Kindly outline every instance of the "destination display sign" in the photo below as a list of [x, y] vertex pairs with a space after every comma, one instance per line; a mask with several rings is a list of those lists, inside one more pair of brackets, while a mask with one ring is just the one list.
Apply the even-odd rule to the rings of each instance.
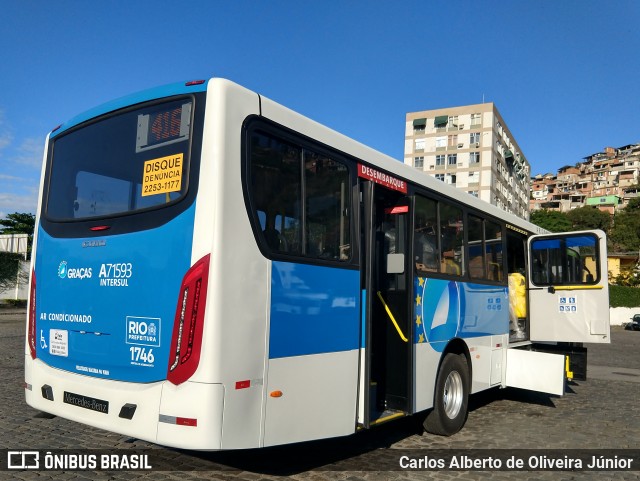
[[358, 176], [374, 182], [387, 188], [407, 194], [407, 185], [405, 181], [397, 178], [385, 173], [364, 165], [362, 164], [358, 164]]

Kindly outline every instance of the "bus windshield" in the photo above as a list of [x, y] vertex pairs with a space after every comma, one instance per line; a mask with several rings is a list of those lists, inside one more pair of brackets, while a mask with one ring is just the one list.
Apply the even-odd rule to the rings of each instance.
[[54, 221], [84, 220], [94, 218], [120, 215], [157, 207], [180, 200], [186, 193], [188, 181], [192, 110], [192, 98], [182, 98], [143, 106], [111, 115], [54, 138], [50, 156], [48, 194], [46, 198], [45, 211], [48, 219]]

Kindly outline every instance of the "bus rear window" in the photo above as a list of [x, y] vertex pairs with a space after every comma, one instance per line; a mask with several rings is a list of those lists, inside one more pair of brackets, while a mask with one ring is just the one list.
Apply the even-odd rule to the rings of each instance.
[[79, 220], [125, 214], [149, 208], [159, 207], [177, 201], [186, 194], [188, 183], [192, 110], [192, 99], [184, 99], [150, 105], [109, 116], [53, 139], [48, 174], [48, 187], [45, 207], [47, 217], [51, 220]]

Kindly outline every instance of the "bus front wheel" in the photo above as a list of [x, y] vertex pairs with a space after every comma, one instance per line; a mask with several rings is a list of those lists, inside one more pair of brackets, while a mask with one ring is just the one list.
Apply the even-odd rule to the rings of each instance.
[[450, 436], [458, 432], [466, 422], [468, 410], [469, 386], [469, 371], [467, 361], [464, 354], [447, 353], [442, 363], [437, 378], [433, 410], [429, 412], [423, 424], [426, 431], [438, 435]]

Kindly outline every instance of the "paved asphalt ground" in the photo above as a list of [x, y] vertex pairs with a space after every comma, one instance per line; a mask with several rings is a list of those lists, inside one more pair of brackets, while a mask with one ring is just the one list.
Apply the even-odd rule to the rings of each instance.
[[[400, 457], [441, 459], [466, 450], [488, 450], [479, 452], [464, 451], [474, 459], [483, 459], [513, 449], [547, 449], [549, 453], [564, 453], [563, 449], [590, 449], [589, 454], [624, 457], [624, 449], [634, 449], [635, 462], [639, 464], [640, 432], [640, 333], [612, 328], [612, 344], [589, 346], [588, 380], [570, 383], [564, 398], [512, 389], [492, 390], [472, 397], [468, 421], [462, 432], [447, 438], [423, 434], [419, 418], [407, 418], [350, 437], [277, 448], [225, 453], [202, 453], [170, 449], [85, 426], [60, 418], [51, 418], [28, 407], [24, 402], [23, 381], [24, 311], [0, 309], [0, 375], [3, 382], [0, 401], [0, 469], [7, 466], [7, 450], [69, 450], [90, 449], [89, 453], [147, 453], [155, 467], [164, 466], [163, 471], [56, 471], [0, 470], [0, 480], [127, 480], [131, 479], [170, 480], [212, 479], [257, 481], [267, 479], [370, 481], [434, 479], [493, 480], [527, 479], [566, 480], [605, 480], [609, 479], [640, 480], [640, 466], [631, 471], [507, 471], [403, 470], [398, 468]], [[527, 460], [533, 452], [515, 452], [516, 457]]]

